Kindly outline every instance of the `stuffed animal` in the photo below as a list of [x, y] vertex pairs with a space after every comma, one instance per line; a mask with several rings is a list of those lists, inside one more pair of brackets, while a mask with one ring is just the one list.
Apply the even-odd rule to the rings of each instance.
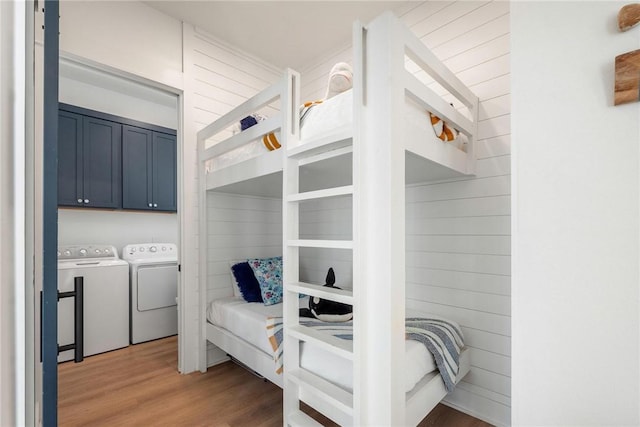
[[338, 94], [346, 91], [352, 88], [352, 82], [353, 76], [352, 67], [348, 64], [343, 62], [339, 62], [331, 69], [327, 87], [327, 91], [324, 100], [328, 99]]
[[[351, 305], [328, 300], [317, 297], [311, 297], [309, 301], [309, 309], [301, 308], [299, 312], [300, 317], [310, 317], [327, 322], [343, 322], [351, 320], [353, 316], [353, 310]], [[330, 268], [327, 275], [324, 286], [339, 289], [341, 289], [335, 286], [335, 275], [333, 269]]]

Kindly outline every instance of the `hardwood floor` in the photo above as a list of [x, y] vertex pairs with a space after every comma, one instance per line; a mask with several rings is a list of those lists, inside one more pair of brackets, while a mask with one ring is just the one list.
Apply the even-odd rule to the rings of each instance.
[[[204, 374], [198, 372], [181, 376], [177, 371], [177, 337], [170, 337], [87, 358], [80, 364], [68, 362], [59, 365], [59, 426], [66, 426], [215, 426], [219, 427], [254, 426], [282, 426], [282, 392], [278, 387], [257, 377], [234, 363], [228, 362], [211, 368]], [[460, 427], [485, 427], [490, 425], [443, 405], [438, 405], [419, 426]], [[335, 425], [327, 419], [306, 406], [305, 411], [325, 425]]]

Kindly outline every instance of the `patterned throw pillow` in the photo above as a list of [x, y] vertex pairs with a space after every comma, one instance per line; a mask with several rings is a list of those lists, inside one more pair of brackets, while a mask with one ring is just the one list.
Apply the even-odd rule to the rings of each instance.
[[262, 299], [265, 305], [273, 305], [281, 302], [283, 296], [282, 273], [282, 256], [278, 257], [261, 259], [252, 259], [246, 260], [252, 269], [260, 287]]

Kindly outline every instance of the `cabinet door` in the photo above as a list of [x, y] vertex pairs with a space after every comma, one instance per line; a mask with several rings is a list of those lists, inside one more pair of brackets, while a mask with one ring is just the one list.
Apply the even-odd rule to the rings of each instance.
[[58, 146], [58, 204], [64, 206], [83, 206], [82, 167], [82, 144], [83, 116], [65, 111], [59, 111]]
[[114, 122], [85, 116], [83, 122], [83, 149], [84, 207], [120, 208], [121, 204], [121, 141], [122, 125]]
[[176, 185], [177, 177], [177, 165], [176, 136], [161, 133], [153, 132], [153, 199], [154, 209], [166, 211], [177, 211]]
[[122, 163], [123, 193], [123, 209], [134, 209], [149, 210], [153, 209], [152, 190], [152, 132], [144, 129], [132, 126], [123, 125], [123, 159]]

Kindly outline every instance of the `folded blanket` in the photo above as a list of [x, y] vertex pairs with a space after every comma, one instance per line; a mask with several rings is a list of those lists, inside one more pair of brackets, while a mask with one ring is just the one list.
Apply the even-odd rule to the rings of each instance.
[[[459, 368], [459, 358], [461, 350], [464, 346], [462, 331], [456, 323], [438, 318], [424, 318], [412, 317], [406, 319], [406, 339], [412, 339], [424, 344], [433, 356], [448, 392], [452, 391], [455, 385], [455, 381]], [[276, 366], [276, 371], [279, 375], [283, 370], [283, 328], [282, 317], [271, 317], [266, 320], [266, 329], [268, 338], [274, 352], [274, 359]], [[353, 340], [353, 322], [336, 323], [324, 322], [313, 319], [300, 319], [300, 324], [346, 340]]]
[[442, 319], [432, 318], [423, 318], [413, 317], [406, 319], [406, 338], [418, 341], [424, 344], [434, 357], [437, 366], [443, 379], [447, 391], [450, 392], [455, 388], [455, 380], [459, 370], [459, 358], [461, 350], [464, 346], [463, 335], [461, 329], [456, 323]]

